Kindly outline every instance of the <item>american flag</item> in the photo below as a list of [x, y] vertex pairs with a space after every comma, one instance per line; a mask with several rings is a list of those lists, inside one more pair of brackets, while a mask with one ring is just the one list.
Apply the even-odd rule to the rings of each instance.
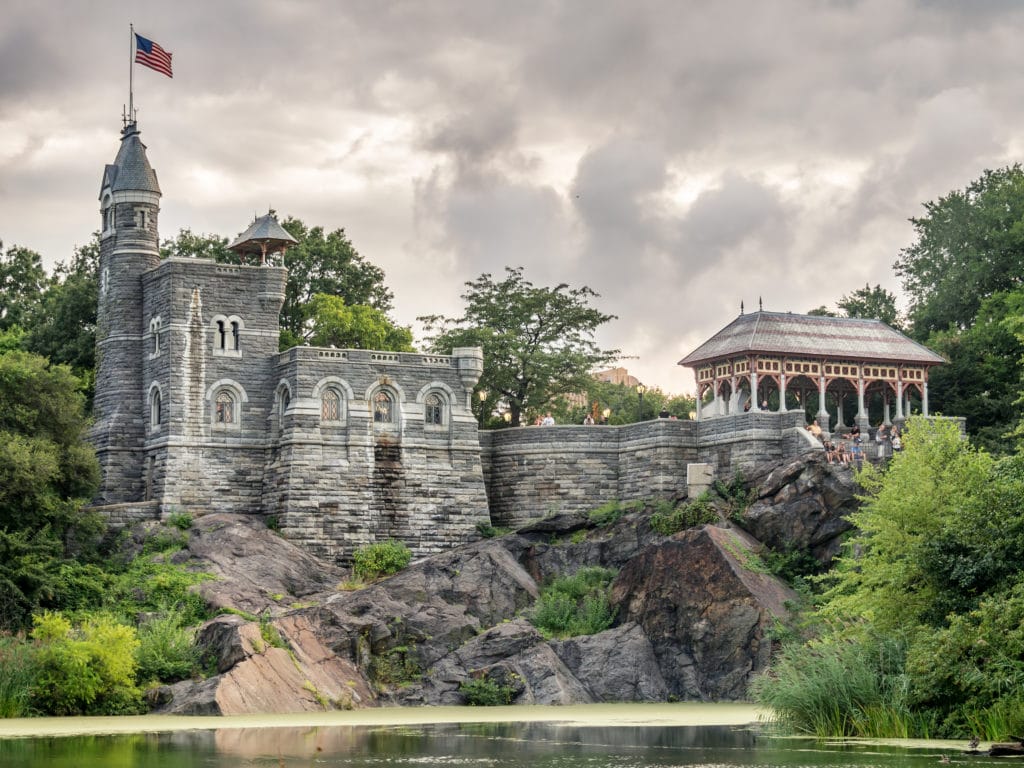
[[135, 61], [172, 78], [172, 54], [166, 51], [158, 44], [136, 33], [136, 50]]

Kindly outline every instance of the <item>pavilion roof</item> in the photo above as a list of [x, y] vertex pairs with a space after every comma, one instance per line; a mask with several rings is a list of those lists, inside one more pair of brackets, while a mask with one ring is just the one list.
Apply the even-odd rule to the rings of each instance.
[[759, 311], [741, 315], [680, 361], [680, 365], [691, 367], [741, 354], [755, 353], [934, 365], [946, 362], [941, 356], [880, 321], [874, 319], [844, 318]]

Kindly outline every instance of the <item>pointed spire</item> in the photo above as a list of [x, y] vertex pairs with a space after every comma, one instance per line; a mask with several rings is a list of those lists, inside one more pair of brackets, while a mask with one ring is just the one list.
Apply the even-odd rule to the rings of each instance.
[[744, 303], [741, 299], [740, 311], [740, 315], [743, 315], [744, 313]]
[[763, 304], [762, 299], [759, 295], [759, 311], [763, 311]]
[[126, 191], [134, 191], [161, 194], [157, 177], [147, 158], [145, 145], [141, 142], [139, 129], [136, 122], [127, 122], [122, 130], [121, 145], [113, 164], [106, 166], [101, 191], [108, 188], [111, 192]]

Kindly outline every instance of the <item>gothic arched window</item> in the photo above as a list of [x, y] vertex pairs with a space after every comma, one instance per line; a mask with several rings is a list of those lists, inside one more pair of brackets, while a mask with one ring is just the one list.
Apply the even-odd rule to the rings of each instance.
[[150, 401], [151, 427], [158, 427], [162, 422], [162, 397], [159, 389], [154, 387], [151, 392]]
[[321, 417], [323, 421], [341, 421], [341, 397], [336, 389], [328, 388], [323, 391], [321, 398]]
[[216, 394], [214, 408], [214, 423], [220, 425], [229, 425], [235, 423], [237, 419], [235, 410], [236, 402], [232, 393], [226, 390], [221, 390]]
[[373, 397], [373, 418], [375, 423], [394, 423], [394, 398], [390, 393], [384, 390], [378, 390]]
[[432, 392], [426, 396], [424, 403], [424, 410], [425, 424], [433, 426], [441, 426], [445, 424], [446, 399], [440, 394], [436, 392]]

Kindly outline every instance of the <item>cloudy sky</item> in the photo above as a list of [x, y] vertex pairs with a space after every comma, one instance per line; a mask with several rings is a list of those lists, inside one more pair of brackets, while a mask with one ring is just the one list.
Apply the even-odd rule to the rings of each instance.
[[362, 255], [384, 268], [403, 325], [427, 313], [459, 314], [464, 280], [520, 264], [534, 284], [587, 284], [601, 294], [595, 305], [619, 317], [600, 333], [599, 342], [623, 350], [625, 366], [648, 383], [675, 393], [694, 390], [692, 374], [674, 363], [738, 314], [739, 305], [802, 313], [869, 283], [900, 290], [890, 265], [914, 235], [907, 218], [922, 213], [921, 204], [969, 183], [984, 170], [1024, 160], [1024, 2], [882, 0], [819, 2], [696, 1], [310, 0], [133, 0], [0, 0], [0, 240], [42, 252], [48, 265], [66, 258], [99, 226], [97, 195], [103, 166], [116, 155], [130, 62], [129, 25], [174, 53], [174, 80], [136, 66], [135, 97], [140, 127], [163, 190], [161, 232], [169, 238], [183, 228], [233, 237], [269, 207], [328, 229], [344, 228]]

